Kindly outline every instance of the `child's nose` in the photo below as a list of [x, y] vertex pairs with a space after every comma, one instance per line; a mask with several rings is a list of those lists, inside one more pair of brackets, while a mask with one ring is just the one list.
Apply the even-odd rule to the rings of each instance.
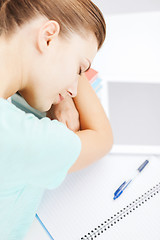
[[75, 81], [67, 90], [68, 94], [72, 97], [75, 97], [77, 94], [78, 81]]

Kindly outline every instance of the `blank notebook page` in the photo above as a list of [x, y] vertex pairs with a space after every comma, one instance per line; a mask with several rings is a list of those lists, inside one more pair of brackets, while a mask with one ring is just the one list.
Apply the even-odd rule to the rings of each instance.
[[[159, 221], [160, 217], [160, 209], [159, 205], [160, 201], [160, 196], [159, 192], [160, 186], [160, 159], [157, 157], [151, 157], [148, 165], [130, 185], [117, 200], [113, 200], [113, 196], [115, 191], [124, 181], [131, 177], [135, 170], [148, 158], [142, 155], [137, 157], [124, 155], [119, 156], [113, 155], [108, 155], [91, 166], [81, 171], [75, 173], [69, 174], [61, 186], [57, 190], [46, 191], [46, 192], [37, 213], [41, 220], [52, 236], [56, 240], [96, 239], [105, 240], [107, 239], [112, 240], [126, 239], [127, 240], [148, 240], [152, 239], [156, 240], [160, 240], [160, 225]], [[105, 230], [104, 229], [105, 225], [110, 227]], [[138, 209], [136, 206], [136, 200], [138, 204]]]

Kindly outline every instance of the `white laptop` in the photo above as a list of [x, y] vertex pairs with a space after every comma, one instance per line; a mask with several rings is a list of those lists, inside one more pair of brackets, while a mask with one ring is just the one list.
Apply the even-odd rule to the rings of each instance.
[[115, 153], [156, 154], [160, 154], [160, 83], [128, 82], [117, 82], [115, 81], [107, 82], [103, 81], [103, 91], [101, 94], [101, 100], [106, 112], [108, 116], [112, 127], [114, 138], [114, 145], [111, 153]]

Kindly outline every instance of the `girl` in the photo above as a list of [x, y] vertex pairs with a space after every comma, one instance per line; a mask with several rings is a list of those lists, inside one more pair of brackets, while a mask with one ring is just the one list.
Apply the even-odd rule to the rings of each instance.
[[[108, 153], [112, 145], [112, 131], [108, 120], [98, 99], [92, 88], [84, 76], [84, 72], [89, 69], [92, 61], [105, 38], [105, 22], [99, 9], [89, 0], [0, 0], [0, 183], [0, 235], [2, 240], [22, 240], [32, 222], [44, 191], [46, 188], [51, 189], [58, 187], [62, 182], [68, 172], [76, 171], [85, 167]], [[61, 122], [44, 117], [40, 120], [32, 114], [26, 114], [6, 100], [18, 91], [32, 107], [42, 112], [52, 110], [52, 104], [57, 104], [68, 96], [73, 97], [75, 106], [80, 116], [80, 130], [76, 132], [70, 130]]]

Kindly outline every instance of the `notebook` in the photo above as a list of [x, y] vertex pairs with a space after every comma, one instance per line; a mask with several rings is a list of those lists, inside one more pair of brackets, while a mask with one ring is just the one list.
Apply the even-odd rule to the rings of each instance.
[[152, 240], [160, 240], [160, 225], [159, 221], [160, 217], [160, 157], [156, 156], [150, 156], [149, 163], [145, 168], [123, 193], [118, 199], [113, 200], [113, 196], [115, 191], [124, 181], [131, 177], [132, 173], [147, 159], [147, 156], [120, 155], [120, 156], [109, 154], [104, 158], [85, 169], [75, 173], [69, 174], [63, 183], [57, 190], [46, 191], [37, 213], [39, 220], [52, 239], [57, 240], [91, 240], [95, 239], [102, 240], [120, 240]]

